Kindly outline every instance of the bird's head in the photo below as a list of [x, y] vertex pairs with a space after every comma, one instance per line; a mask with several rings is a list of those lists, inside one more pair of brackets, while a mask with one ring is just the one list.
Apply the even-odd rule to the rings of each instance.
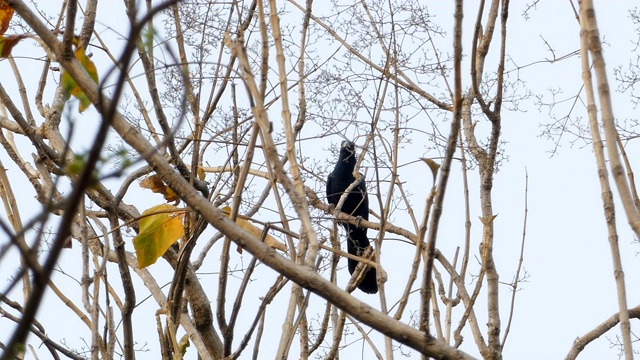
[[341, 142], [340, 157], [340, 158], [344, 160], [344, 161], [348, 161], [351, 159], [355, 159], [355, 143], [351, 141], [345, 140]]

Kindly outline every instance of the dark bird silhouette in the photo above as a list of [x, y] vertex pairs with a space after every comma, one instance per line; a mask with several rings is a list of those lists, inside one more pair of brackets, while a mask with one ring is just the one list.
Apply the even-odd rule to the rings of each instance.
[[[355, 180], [353, 173], [356, 164], [355, 147], [355, 143], [348, 141], [342, 141], [339, 158], [332, 173], [328, 175], [326, 191], [328, 202], [336, 207], [343, 194]], [[369, 208], [366, 185], [363, 177], [359, 182], [347, 196], [341, 208], [342, 212], [368, 220]], [[353, 255], [361, 256], [364, 251], [370, 244], [367, 234], [367, 228], [365, 228], [345, 222], [341, 222], [347, 233], [347, 244], [348, 252]], [[362, 281], [357, 287], [365, 293], [372, 294], [378, 292], [375, 268], [369, 267]], [[352, 275], [359, 261], [348, 259], [348, 268]]]

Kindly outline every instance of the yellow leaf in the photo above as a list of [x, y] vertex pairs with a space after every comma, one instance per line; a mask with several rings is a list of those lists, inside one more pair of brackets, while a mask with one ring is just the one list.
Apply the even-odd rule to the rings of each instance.
[[[65, 71], [61, 77], [61, 81], [64, 91], [65, 97], [73, 96], [79, 100], [79, 111], [82, 112], [91, 105], [91, 102], [84, 92], [80, 88], [72, 77]], [[76, 58], [94, 81], [94, 82], [98, 83], [98, 77], [97, 70], [94, 64], [86, 55], [84, 48], [78, 44], [78, 40], [73, 42], [78, 47], [74, 53]]]
[[[27, 35], [10, 35], [6, 36], [0, 37], [0, 58], [8, 58], [11, 53], [11, 51], [16, 44], [21, 40], [27, 37]], [[1, 10], [0, 12], [0, 18], [1, 16]]]
[[162, 180], [159, 175], [155, 174], [148, 177], [140, 181], [140, 187], [149, 189], [155, 193], [161, 193], [168, 202], [174, 202], [179, 201], [179, 196], [172, 191]]
[[432, 173], [434, 182], [436, 181], [436, 177], [440, 167], [440, 165], [433, 160], [429, 158], [421, 158], [429, 167]]
[[14, 11], [4, 0], [0, 0], [0, 35], [4, 34], [8, 28], [11, 19]]
[[[237, 224], [246, 231], [251, 233], [255, 237], [260, 239], [263, 231], [259, 228], [249, 222], [246, 217], [238, 215], [236, 218], [236, 224]], [[281, 241], [276, 240], [272, 235], [266, 234], [264, 241], [265, 244], [271, 247], [281, 251], [286, 251], [286, 246]], [[222, 207], [223, 212], [229, 217], [231, 210], [229, 206]], [[241, 247], [237, 251], [241, 253]]]
[[190, 340], [188, 335], [186, 334], [184, 334], [180, 340], [178, 344], [178, 347], [183, 357], [185, 356], [187, 349], [190, 345]]
[[170, 246], [183, 236], [184, 232], [184, 227], [182, 221], [182, 210], [174, 206], [166, 204], [161, 204], [144, 211], [140, 220], [140, 232], [133, 240], [134, 247], [137, 255], [139, 268], [144, 268], [156, 262], [158, 258], [162, 256]]
[[140, 187], [152, 190], [152, 192], [157, 193], [161, 193], [165, 190], [164, 189], [166, 186], [162, 181], [158, 175], [152, 175], [140, 181]]
[[203, 168], [202, 167], [198, 167], [197, 170], [197, 175], [199, 180], [204, 181], [206, 177], [206, 174]]

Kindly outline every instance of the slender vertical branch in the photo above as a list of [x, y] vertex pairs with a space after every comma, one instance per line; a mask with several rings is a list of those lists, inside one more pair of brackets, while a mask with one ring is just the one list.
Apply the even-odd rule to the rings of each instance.
[[517, 269], [512, 284], [510, 283], [512, 290], [509, 315], [501, 343], [503, 348], [510, 330], [511, 325], [514, 315], [515, 303], [516, 295], [518, 291], [518, 287], [521, 281], [520, 275], [523, 267], [524, 259], [524, 254], [526, 235], [528, 215], [528, 173], [525, 172], [525, 183], [524, 214], [522, 233], [522, 237], [520, 249], [520, 254]]
[[135, 342], [133, 334], [133, 325], [132, 316], [136, 303], [136, 299], [135, 290], [128, 265], [126, 261], [125, 244], [119, 229], [119, 224], [117, 219], [113, 214], [109, 217], [111, 229], [116, 229], [113, 233], [113, 243], [118, 262], [118, 266], [121, 276], [125, 297], [125, 301], [121, 309], [122, 315], [122, 323], [124, 339], [123, 338], [124, 360], [135, 360], [134, 348]]
[[[626, 296], [626, 289], [618, 241], [618, 237], [615, 219], [615, 208], [612, 191], [610, 186], [603, 147], [607, 147], [613, 174], [615, 180], [630, 223], [634, 227], [631, 214], [637, 211], [633, 203], [630, 193], [626, 191], [626, 182], [619, 159], [614, 161], [613, 157], [618, 157], [616, 142], [617, 135], [613, 123], [612, 112], [603, 60], [595, 17], [595, 12], [592, 1], [581, 1], [580, 16], [581, 34], [580, 32], [582, 75], [587, 102], [587, 108], [594, 152], [596, 159], [597, 171], [601, 186], [604, 215], [607, 226], [608, 236], [613, 265], [614, 277], [616, 282], [620, 323], [620, 331], [622, 336], [625, 359], [632, 360], [634, 356], [631, 339], [629, 317]], [[600, 134], [600, 127], [597, 118], [596, 102], [589, 61], [591, 54], [600, 92], [600, 101], [602, 108], [602, 120], [606, 141], [606, 146], [602, 140]], [[628, 208], [633, 206], [633, 212]]]
[[[453, 156], [456, 149], [456, 142], [459, 135], [461, 118], [462, 102], [461, 61], [462, 63], [462, 36], [463, 2], [459, 0], [456, 1], [454, 18], [455, 22], [454, 31], [454, 102], [451, 126], [441, 170], [434, 202], [433, 214], [430, 220], [426, 246], [426, 260], [423, 277], [423, 285], [421, 291], [421, 301], [420, 330], [428, 334], [429, 332], [429, 309], [431, 280], [435, 256], [437, 235], [439, 222], [442, 214], [444, 199], [449, 178]], [[422, 237], [426, 231], [426, 224], [427, 218], [423, 218], [423, 222], [420, 231]]]
[[605, 64], [600, 37], [595, 15], [595, 11], [592, 0], [585, 0], [580, 2], [580, 19], [581, 31], [585, 32], [586, 41], [593, 64], [594, 71], [596, 76], [598, 91], [598, 98], [601, 105], [602, 121], [602, 125], [605, 137], [607, 153], [611, 172], [629, 223], [636, 236], [640, 239], [640, 210], [636, 208], [633, 202], [633, 197], [630, 188], [624, 173], [624, 168], [620, 160], [619, 152], [616, 144], [617, 132], [615, 125], [612, 102], [607, 77]]

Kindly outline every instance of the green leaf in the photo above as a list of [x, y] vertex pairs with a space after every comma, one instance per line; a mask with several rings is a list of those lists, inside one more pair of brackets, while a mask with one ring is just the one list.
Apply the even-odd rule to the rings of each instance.
[[158, 258], [164, 254], [170, 246], [183, 236], [184, 232], [184, 227], [182, 220], [184, 210], [168, 204], [161, 204], [144, 211], [140, 220], [140, 233], [133, 240], [134, 247], [137, 255], [139, 268], [144, 268], [156, 262]]
[[[72, 77], [65, 70], [61, 77], [61, 83], [63, 87], [65, 98], [73, 96], [79, 100], [79, 112], [81, 113], [91, 105], [91, 102], [84, 92], [80, 88]], [[98, 78], [97, 70], [94, 64], [86, 55], [84, 48], [78, 44], [77, 40], [74, 41], [78, 47], [74, 53], [76, 58], [94, 81], [98, 83], [99, 79]]]
[[145, 49], [148, 53], [151, 53], [154, 44], [154, 40], [155, 32], [154, 28], [150, 26], [150, 27], [146, 29], [147, 30], [143, 32], [143, 37], [144, 41], [143, 45]]

